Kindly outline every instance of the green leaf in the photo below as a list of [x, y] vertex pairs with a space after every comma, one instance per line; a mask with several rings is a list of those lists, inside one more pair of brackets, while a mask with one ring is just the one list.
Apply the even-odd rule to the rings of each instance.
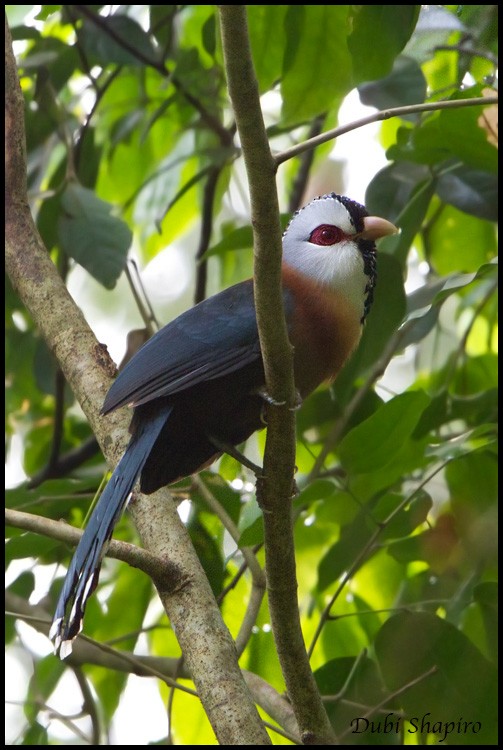
[[[25, 571], [18, 576], [15, 580], [6, 587], [9, 591], [28, 602], [33, 593], [35, 586], [35, 575], [30, 571]], [[5, 644], [11, 644], [18, 639], [18, 634], [16, 626], [17, 619], [14, 612], [14, 616], [6, 615], [5, 620]], [[9, 565], [7, 559], [5, 564]]]
[[392, 541], [389, 545], [387, 551], [396, 561], [405, 564], [418, 561], [425, 562], [433, 575], [439, 575], [453, 567], [460, 560], [459, 537], [456, 531], [454, 519], [452, 514], [444, 514], [436, 519], [435, 525], [420, 533], [409, 537]]
[[[438, 137], [437, 146], [447, 148], [467, 165], [479, 170], [483, 170], [496, 174], [498, 166], [498, 155], [497, 148], [488, 142], [483, 119], [484, 111], [492, 105], [465, 107], [457, 109], [445, 109], [440, 112], [437, 125], [432, 124], [434, 133], [421, 129], [418, 134], [422, 143], [433, 135]], [[481, 86], [475, 86], [456, 93], [452, 98], [452, 100], [480, 97], [483, 91]]]
[[[403, 161], [390, 164], [377, 172], [367, 187], [365, 195], [365, 204], [370, 214], [386, 218], [393, 222], [402, 222], [402, 216], [418, 187], [430, 181], [431, 177], [429, 171], [425, 166]], [[421, 223], [416, 221], [416, 233]]]
[[429, 403], [429, 399], [423, 391], [406, 392], [397, 396], [381, 406], [376, 413], [348, 433], [340, 443], [338, 451], [342, 462], [347, 471], [351, 473], [365, 473], [374, 471], [393, 461], [397, 452], [403, 445], [405, 440], [411, 436], [422, 413]]
[[381, 492], [391, 490], [400, 482], [411, 475], [425, 469], [433, 460], [427, 457], [425, 453], [427, 443], [425, 439], [420, 440], [410, 437], [404, 441], [396, 450], [391, 460], [379, 469], [373, 471], [350, 476], [350, 490], [362, 502], [366, 502], [372, 498], [378, 496]]
[[91, 189], [95, 187], [98, 176], [101, 160], [103, 156], [103, 147], [96, 142], [96, 133], [94, 128], [90, 126], [86, 129], [80, 142], [77, 177], [80, 183], [85, 187]]
[[243, 227], [239, 227], [226, 234], [224, 238], [214, 245], [209, 248], [205, 254], [204, 258], [208, 258], [213, 256], [222, 254], [226, 252], [244, 249], [249, 249], [253, 247], [253, 232], [251, 226], [245, 226]]
[[474, 588], [473, 595], [474, 601], [479, 605], [482, 615], [488, 646], [489, 653], [496, 661], [498, 652], [499, 630], [498, 603], [498, 584], [495, 582], [481, 582]]
[[[39, 36], [40, 32], [22, 25], [23, 22], [27, 14], [33, 11], [33, 5], [13, 5], [6, 5], [6, 16], [8, 21], [14, 32], [20, 29], [30, 32]], [[28, 38], [30, 37], [19, 36], [16, 38]]]
[[[401, 691], [398, 700], [409, 720], [415, 719], [408, 731], [413, 735], [419, 733], [423, 719], [429, 723], [430, 732], [436, 733], [440, 739], [449, 737], [449, 744], [497, 744], [497, 690], [495, 669], [457, 628], [436, 616], [425, 613], [401, 612], [388, 620], [378, 633], [375, 644], [375, 651], [383, 678], [389, 691]], [[463, 721], [474, 722], [467, 731], [463, 730]], [[434, 729], [437, 722], [443, 725]], [[459, 720], [461, 728], [456, 727]]]
[[[104, 611], [100, 611], [97, 605], [98, 597], [92, 597], [86, 609], [85, 628], [86, 634], [99, 641], [108, 642], [115, 639], [114, 648], [131, 652], [135, 649], [152, 593], [152, 583], [149, 577], [138, 570], [121, 563], [114, 561], [106, 567], [114, 572], [113, 579], [113, 586], [109, 588], [106, 598], [106, 607]], [[127, 673], [121, 673], [99, 667], [92, 667], [93, 685], [98, 693], [101, 709], [107, 717], [111, 717], [116, 709], [128, 677]], [[103, 590], [111, 582], [106, 580], [106, 572], [102, 571], [100, 583]]]
[[407, 296], [407, 309], [409, 313], [413, 312], [432, 305], [439, 305], [445, 301], [449, 296], [461, 290], [474, 282], [475, 280], [487, 278], [496, 278], [498, 271], [497, 263], [488, 263], [483, 265], [474, 273], [464, 273], [454, 272], [441, 278], [433, 280], [415, 290]]
[[44, 556], [52, 552], [58, 545], [58, 541], [29, 532], [25, 532], [20, 536], [14, 537], [8, 540], [5, 546], [5, 557], [6, 561], [35, 557]]
[[157, 63], [157, 52], [148, 35], [137, 22], [127, 16], [118, 14], [106, 16], [98, 15], [96, 23], [85, 18], [81, 27], [78, 32], [78, 36], [86, 55], [102, 65], [113, 63], [137, 66], [144, 66], [146, 60], [152, 63]]
[[72, 478], [48, 480], [35, 489], [30, 489], [25, 485], [21, 485], [15, 488], [6, 490], [6, 507], [27, 511], [32, 510], [38, 514], [53, 518], [59, 518], [67, 512], [70, 501], [75, 504], [80, 502], [89, 504], [96, 490], [96, 480], [92, 476], [81, 479]]
[[[412, 129], [401, 129], [397, 135], [397, 144], [388, 150], [388, 158], [399, 160], [403, 159], [434, 166], [454, 158], [472, 168], [495, 174], [497, 170], [497, 149], [488, 142], [483, 120], [484, 107], [479, 105], [447, 109], [426, 116], [419, 127]], [[463, 98], [480, 97], [482, 93], [481, 86], [466, 89], [450, 98], [454, 101]]]
[[481, 393], [497, 386], [498, 378], [498, 358], [496, 354], [491, 353], [476, 357], [472, 357], [468, 359], [463, 363], [463, 367], [457, 371], [453, 384], [454, 391], [459, 395], [466, 396]]
[[178, 6], [174, 5], [148, 5], [150, 25], [150, 31], [157, 40], [162, 48], [166, 50], [170, 50], [173, 38], [174, 28]]
[[212, 58], [215, 54], [216, 48], [216, 22], [215, 15], [211, 15], [205, 22], [202, 29], [202, 42], [205, 50]]
[[[426, 96], [426, 81], [423, 73], [417, 62], [404, 56], [400, 56], [394, 62], [392, 71], [385, 77], [377, 81], [373, 81], [362, 84], [358, 87], [359, 96], [363, 104], [376, 107], [378, 109], [383, 109], [416, 104], [424, 101]], [[415, 119], [418, 115], [410, 115], [403, 118]], [[371, 8], [376, 6], [360, 6], [364, 8]], [[393, 6], [380, 6], [382, 8]], [[399, 6], [403, 8], [408, 6]]]
[[8, 587], [8, 590], [27, 600], [29, 599], [33, 592], [35, 587], [35, 578], [32, 572], [25, 571], [14, 580]]
[[490, 222], [479, 219], [462, 212], [452, 206], [446, 205], [436, 216], [429, 227], [428, 234], [427, 256], [429, 261], [439, 275], [444, 275], [455, 272], [468, 272], [475, 271], [495, 257], [497, 250], [495, 226]]
[[332, 480], [324, 479], [317, 479], [309, 484], [306, 488], [301, 491], [298, 497], [295, 498], [295, 505], [299, 507], [307, 506], [314, 502], [321, 499], [325, 499], [333, 495], [337, 490], [337, 486]]
[[436, 191], [441, 200], [453, 206], [457, 209], [480, 219], [496, 222], [498, 218], [498, 181], [496, 176], [487, 172], [470, 168], [460, 164], [454, 170], [442, 173], [436, 184]]
[[[241, 510], [243, 506], [239, 492], [232, 488], [230, 484], [223, 479], [220, 475], [211, 471], [200, 473], [200, 478], [214, 497], [223, 508], [236, 525], [239, 520]], [[192, 490], [190, 494], [191, 499], [201, 510], [208, 510], [208, 505], [196, 486]]]
[[220, 546], [197, 517], [193, 513], [189, 520], [188, 527], [191, 539], [215, 596], [221, 593], [225, 575], [225, 568], [220, 548]]
[[[344, 526], [351, 523], [360, 510], [359, 504], [351, 493], [338, 490], [328, 496], [324, 502], [318, 504], [314, 510], [317, 522], [330, 524], [331, 528], [335, 525]], [[296, 500], [295, 507], [298, 507]], [[325, 480], [316, 480], [320, 482]]]
[[[62, 5], [49, 5], [51, 4], [46, 5], [44, 4], [39, 11], [36, 16], [36, 20], [46, 20], [53, 14], [61, 10]], [[32, 10], [34, 6], [15, 6], [18, 7], [26, 7]]]
[[282, 119], [284, 124], [303, 122], [336, 106], [336, 103], [353, 87], [352, 67], [346, 41], [347, 6], [321, 5], [289, 6], [286, 18], [286, 32], [295, 42], [295, 50], [285, 52], [285, 65], [281, 88], [283, 98]]
[[[5, 345], [5, 359], [6, 365], [5, 369], [6, 387], [5, 393], [6, 397], [5, 406], [6, 414], [13, 416], [21, 410], [25, 409], [27, 404], [38, 404], [39, 394], [33, 379], [33, 364], [37, 341], [32, 331], [20, 331], [12, 326], [6, 326]], [[16, 426], [10, 421], [6, 425], [6, 430], [10, 433]], [[11, 316], [7, 313], [6, 320]]]
[[58, 235], [62, 249], [72, 258], [85, 268], [93, 277], [107, 288], [113, 288], [126, 265], [127, 255], [132, 239], [132, 234], [128, 226], [120, 219], [112, 215], [113, 206], [100, 199], [91, 191], [75, 183], [69, 183], [61, 198], [62, 212], [58, 221]]
[[452, 498], [453, 510], [461, 527], [469, 529], [481, 512], [485, 513], [498, 506], [498, 464], [496, 456], [484, 451], [479, 453], [462, 456], [451, 462], [446, 468], [445, 475]]
[[440, 313], [440, 306], [431, 306], [424, 314], [409, 317], [404, 325], [402, 332], [401, 330], [400, 346], [404, 351], [406, 347], [420, 342], [431, 332], [438, 321]]
[[380, 539], [395, 539], [406, 536], [412, 533], [415, 529], [426, 521], [427, 517], [433, 506], [433, 501], [428, 493], [421, 491], [411, 500], [407, 508], [404, 508], [395, 515], [389, 523], [387, 521], [388, 517], [404, 500], [403, 496], [398, 494], [390, 494], [382, 497], [372, 512], [372, 516], [375, 521], [379, 523], [387, 523], [381, 534]]
[[41, 392], [46, 394], [55, 395], [57, 366], [57, 362], [54, 356], [43, 339], [37, 341], [33, 363], [33, 369], [37, 386]]
[[349, 570], [354, 562], [365, 548], [373, 533], [364, 522], [364, 516], [360, 513], [350, 524], [342, 528], [340, 539], [328, 549], [321, 559], [318, 566], [318, 591], [322, 592], [341, 577], [345, 571]]
[[33, 701], [33, 706], [38, 708], [34, 712], [33, 719], [35, 719], [41, 703], [46, 703], [54, 691], [60, 679], [66, 670], [64, 663], [57, 659], [52, 654], [42, 659], [34, 660], [34, 670], [30, 680], [28, 692], [28, 707]]
[[286, 41], [285, 32], [285, 16], [290, 6], [285, 5], [249, 5], [248, 10], [248, 18], [249, 32], [255, 72], [261, 93], [269, 90], [281, 78]]
[[239, 540], [239, 546], [251, 546], [262, 543], [264, 538], [263, 521], [263, 517], [262, 512], [255, 498], [253, 498], [246, 503], [240, 516], [239, 527], [241, 534]]
[[47, 730], [41, 723], [36, 722], [28, 727], [28, 730], [24, 733], [22, 741], [18, 744], [32, 746], [38, 746], [49, 745], [49, 742]]
[[[314, 675], [320, 692], [325, 696], [336, 696], [342, 691], [341, 700], [329, 700], [326, 704], [328, 713], [332, 726], [339, 737], [344, 738], [344, 744], [384, 745], [388, 746], [400, 744], [400, 734], [394, 730], [399, 717], [392, 714], [388, 717], [390, 731], [374, 732], [369, 721], [354, 717], [363, 716], [363, 712], [358, 713], [355, 704], [372, 706], [381, 704], [384, 688], [376, 663], [367, 657], [357, 657], [351, 656], [328, 660]], [[375, 717], [371, 725], [376, 726]]]
[[386, 238], [379, 245], [380, 252], [394, 256], [400, 263], [404, 273], [410, 249], [416, 236], [421, 230], [435, 190], [435, 182], [433, 178], [429, 177], [422, 182], [417, 183], [412, 190], [408, 199], [396, 220], [397, 226], [401, 229], [400, 233]]
[[348, 37], [347, 44], [352, 56], [353, 64], [354, 78], [357, 83], [384, 77], [390, 73], [395, 59], [407, 43], [416, 25], [419, 15], [420, 5], [361, 5], [353, 6], [352, 25], [352, 32]]

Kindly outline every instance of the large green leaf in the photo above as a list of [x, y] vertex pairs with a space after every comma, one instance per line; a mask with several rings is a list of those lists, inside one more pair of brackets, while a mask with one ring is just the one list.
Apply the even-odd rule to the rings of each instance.
[[[46, 703], [49, 699], [56, 687], [60, 679], [66, 670], [64, 664], [59, 660], [54, 658], [53, 654], [42, 659], [34, 661], [34, 670], [30, 680], [28, 695], [29, 696], [28, 711], [31, 703], [33, 712], [38, 703], [42, 702]], [[36, 718], [36, 711], [33, 717]]]
[[410, 249], [415, 237], [420, 231], [428, 211], [435, 189], [435, 181], [428, 170], [411, 163], [398, 162], [394, 165], [385, 168], [374, 177], [367, 189], [366, 202], [371, 212], [389, 218], [394, 221], [400, 230], [399, 234], [384, 238], [379, 244], [380, 253], [392, 255], [399, 261], [404, 273]]
[[493, 259], [497, 252], [496, 234], [495, 227], [492, 223], [469, 215], [452, 206], [446, 205], [437, 213], [429, 228], [428, 241], [426, 249], [429, 262], [438, 274], [444, 275], [456, 272], [471, 272], [476, 270]]
[[[361, 101], [368, 106], [373, 106], [379, 109], [383, 109], [420, 103], [424, 101], [426, 94], [426, 81], [423, 73], [416, 61], [401, 55], [394, 61], [393, 68], [387, 76], [376, 81], [372, 81], [361, 84], [358, 88]], [[376, 6], [360, 6], [369, 9]], [[414, 118], [418, 115], [410, 115], [409, 118]], [[405, 9], [409, 6], [399, 6]], [[386, 8], [391, 6], [380, 6]]]
[[318, 565], [318, 590], [321, 592], [340, 578], [352, 565], [367, 546], [374, 531], [365, 522], [365, 515], [361, 511], [353, 521], [342, 529], [339, 540], [325, 552]]
[[352, 56], [354, 77], [356, 83], [384, 77], [390, 73], [395, 59], [407, 43], [414, 29], [418, 19], [420, 6], [416, 5], [361, 5], [353, 6], [352, 23], [352, 31], [348, 38], [347, 43]]
[[[90, 605], [96, 603], [91, 600], [86, 611], [85, 633], [102, 643], [117, 638], [114, 647], [127, 651], [134, 651], [152, 593], [152, 583], [148, 576], [138, 570], [123, 564], [119, 564], [115, 562], [110, 566], [116, 573], [113, 586], [106, 598], [106, 607], [100, 612]], [[101, 708], [109, 718], [116, 709], [127, 679], [127, 674], [93, 666], [92, 670], [94, 686], [98, 694]]]
[[422, 413], [429, 403], [429, 398], [423, 391], [406, 392], [397, 396], [381, 406], [376, 413], [357, 426], [343, 438], [337, 451], [345, 468], [352, 473], [361, 473], [372, 472], [395, 460], [395, 456], [407, 438], [411, 436]]
[[[401, 129], [402, 138], [388, 152], [389, 159], [403, 159], [434, 166], [454, 157], [473, 169], [486, 171], [494, 174], [497, 170], [497, 150], [488, 140], [483, 118], [484, 108], [480, 106], [466, 106], [457, 108], [448, 109], [426, 116], [420, 127], [408, 131]], [[482, 91], [479, 85], [452, 96], [452, 101], [480, 96]]]
[[436, 190], [441, 200], [453, 206], [459, 210], [478, 218], [496, 222], [498, 218], [498, 183], [496, 175], [459, 165], [454, 170], [442, 173], [436, 184]]
[[353, 87], [352, 65], [346, 42], [347, 6], [323, 5], [289, 6], [286, 18], [286, 30], [290, 47], [286, 50], [281, 92], [283, 97], [282, 118], [285, 124], [302, 122], [333, 108], [338, 100]]
[[220, 540], [211, 535], [195, 514], [191, 514], [188, 524], [188, 527], [192, 542], [210, 583], [214, 595], [218, 596], [222, 591], [225, 574], [225, 567], [222, 554]]
[[255, 72], [261, 93], [270, 89], [281, 78], [286, 41], [285, 28], [285, 15], [288, 10], [289, 6], [285, 5], [249, 5], [248, 10], [248, 24]]
[[61, 246], [68, 256], [74, 259], [81, 265], [95, 278], [107, 288], [113, 288], [118, 278], [126, 265], [127, 255], [132, 239], [131, 231], [124, 221], [112, 215], [112, 206], [99, 198], [91, 191], [75, 183], [70, 183], [65, 190], [61, 199], [62, 212], [58, 222], [58, 235]]
[[87, 56], [91, 57], [96, 63], [104, 65], [112, 63], [140, 66], [144, 65], [146, 61], [157, 64], [157, 55], [156, 50], [149, 36], [136, 21], [126, 15], [118, 14], [106, 16], [98, 15], [95, 22], [85, 17], [79, 32], [79, 40]]
[[[497, 744], [497, 694], [495, 669], [457, 628], [436, 616], [425, 613], [401, 612], [389, 619], [383, 626], [376, 639], [375, 649], [381, 672], [389, 692], [400, 691], [399, 701], [412, 725], [407, 731], [412, 735], [419, 734], [422, 726], [438, 735], [440, 739], [449, 739], [449, 744], [468, 745]], [[465, 728], [465, 722], [472, 723]]]
[[[367, 657], [345, 657], [330, 660], [315, 672], [315, 678], [320, 692], [325, 696], [332, 696], [340, 694], [340, 700], [327, 700], [327, 709], [329, 717], [341, 744], [374, 745], [400, 745], [400, 733], [395, 731], [398, 716], [390, 715], [388, 719], [389, 731], [376, 732], [372, 730], [377, 724], [376, 717], [372, 716], [372, 722], [362, 718], [366, 711], [363, 707], [371, 707], [380, 703], [385, 693], [383, 684], [376, 663]], [[357, 705], [362, 706], [360, 713], [356, 709]]]
[[473, 592], [474, 600], [479, 606], [481, 610], [490, 656], [496, 662], [498, 654], [499, 631], [498, 602], [498, 584], [495, 582], [481, 582], [475, 587]]

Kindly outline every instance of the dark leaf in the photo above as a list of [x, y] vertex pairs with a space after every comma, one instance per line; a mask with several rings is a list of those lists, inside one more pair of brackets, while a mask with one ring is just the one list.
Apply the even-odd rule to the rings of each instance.
[[395, 59], [403, 49], [413, 32], [419, 16], [420, 5], [362, 5], [360, 6], [350, 6], [353, 10], [352, 21], [353, 26], [352, 31], [348, 38], [347, 43], [352, 56], [354, 77], [357, 83], [384, 77], [390, 73]]
[[374, 471], [395, 460], [396, 452], [403, 446], [404, 442], [413, 432], [422, 414], [429, 403], [429, 399], [423, 391], [405, 392], [395, 397], [380, 407], [376, 413], [360, 424], [345, 436], [338, 447], [338, 452], [345, 468], [352, 473], [364, 473]]
[[95, 23], [85, 18], [79, 32], [79, 40], [86, 54], [99, 64], [105, 65], [112, 63], [139, 66], [143, 66], [145, 59], [153, 63], [157, 63], [157, 53], [148, 35], [137, 22], [127, 16], [118, 14], [108, 16], [98, 16], [99, 22]]
[[295, 48], [289, 47], [285, 54], [285, 63], [281, 86], [283, 99], [282, 108], [282, 118], [284, 123], [303, 122], [336, 106], [342, 97], [350, 91], [353, 85], [352, 64], [346, 41], [346, 31], [347, 13], [346, 6], [324, 5], [301, 5], [302, 14], [291, 6], [286, 18], [288, 35], [292, 33], [289, 25], [293, 18], [302, 24], [300, 34], [293, 32]]
[[[399, 700], [409, 720], [416, 718], [408, 731], [412, 734], [420, 732], [423, 720], [428, 723], [422, 727], [438, 735], [440, 739], [449, 737], [449, 744], [476, 745], [497, 743], [497, 703], [496, 672], [492, 666], [456, 627], [436, 616], [425, 613], [402, 612], [390, 618], [383, 626], [376, 639], [375, 648], [381, 672], [389, 691], [402, 690]], [[463, 722], [472, 722], [466, 730]], [[430, 670], [434, 670], [433, 674], [426, 675]]]
[[436, 191], [442, 201], [451, 205], [459, 210], [478, 218], [496, 222], [498, 218], [498, 181], [496, 175], [460, 165], [455, 170], [442, 173], [436, 183]]
[[113, 288], [125, 266], [132, 237], [132, 233], [124, 221], [112, 215], [112, 206], [99, 198], [91, 191], [75, 183], [71, 183], [66, 188], [61, 199], [62, 212], [58, 222], [58, 233], [61, 246], [64, 251], [81, 265], [95, 278], [107, 288]]
[[[358, 89], [362, 103], [368, 106], [373, 106], [379, 109], [384, 109], [421, 103], [426, 97], [426, 83], [423, 72], [416, 61], [401, 55], [395, 61], [391, 73], [382, 79], [361, 84]], [[416, 119], [418, 115], [410, 115], [405, 117]]]

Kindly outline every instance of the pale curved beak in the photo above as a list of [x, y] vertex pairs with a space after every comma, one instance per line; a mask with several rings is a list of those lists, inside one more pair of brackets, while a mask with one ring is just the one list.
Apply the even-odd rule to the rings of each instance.
[[375, 240], [390, 235], [399, 233], [400, 231], [394, 224], [380, 217], [369, 216], [364, 218], [363, 223], [364, 223], [364, 227], [363, 231], [357, 234], [356, 237], [367, 240]]

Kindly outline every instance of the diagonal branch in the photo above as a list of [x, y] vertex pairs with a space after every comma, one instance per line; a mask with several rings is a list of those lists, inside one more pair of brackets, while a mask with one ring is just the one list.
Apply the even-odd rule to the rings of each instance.
[[385, 109], [315, 136], [308, 139], [274, 155], [274, 161], [277, 166], [292, 158], [315, 148], [342, 135], [372, 123], [378, 122], [397, 117], [424, 112], [436, 111], [444, 109], [454, 109], [469, 106], [487, 106], [498, 103], [498, 95], [483, 97], [444, 101], [430, 102]]

